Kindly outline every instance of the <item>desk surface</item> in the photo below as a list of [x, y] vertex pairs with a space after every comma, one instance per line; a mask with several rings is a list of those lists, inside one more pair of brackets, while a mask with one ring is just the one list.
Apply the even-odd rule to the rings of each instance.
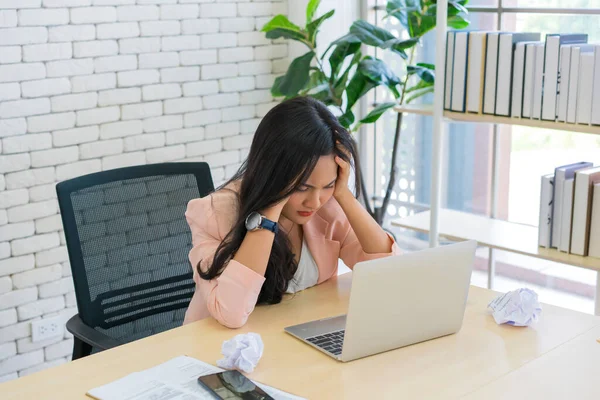
[[[472, 398], [493, 398], [487, 391], [505, 393], [506, 384], [514, 386], [515, 393], [519, 393], [518, 383], [531, 375], [530, 389], [548, 382], [538, 377], [566, 375], [595, 393], [594, 398], [600, 398], [600, 385], [595, 385], [592, 378], [599, 372], [598, 362], [582, 375], [578, 375], [579, 356], [586, 360], [581, 369], [593, 364], [591, 348], [597, 353], [600, 346], [594, 339], [600, 338], [600, 318], [556, 307], [545, 305], [540, 322], [533, 327], [519, 328], [496, 324], [486, 311], [486, 305], [497, 293], [471, 286], [463, 327], [457, 334], [346, 363], [340, 363], [315, 350], [283, 332], [285, 326], [344, 313], [348, 303], [352, 274], [345, 274], [316, 287], [285, 298], [279, 305], [257, 307], [246, 326], [236, 331], [227, 329], [211, 319], [201, 321], [0, 385], [1, 399], [83, 399], [87, 390], [115, 380], [130, 373], [151, 367], [179, 355], [189, 355], [214, 365], [220, 357], [220, 348], [223, 341], [243, 332], [259, 332], [265, 344], [265, 352], [255, 372], [250, 375], [252, 379], [310, 399], [328, 399], [337, 398], [360, 399], [371, 398], [375, 392], [378, 398], [459, 398], [470, 394]], [[550, 390], [546, 398], [563, 398], [560, 392]], [[579, 352], [565, 351], [571, 348]], [[559, 385], [558, 378], [552, 384]]]

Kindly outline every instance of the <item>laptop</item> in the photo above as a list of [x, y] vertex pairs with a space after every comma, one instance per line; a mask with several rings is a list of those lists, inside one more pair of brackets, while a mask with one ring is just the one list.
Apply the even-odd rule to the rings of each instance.
[[285, 328], [286, 332], [339, 361], [345, 362], [459, 332], [462, 325], [476, 248], [476, 241], [467, 241], [416, 252], [357, 263], [354, 267], [348, 314], [309, 322]]

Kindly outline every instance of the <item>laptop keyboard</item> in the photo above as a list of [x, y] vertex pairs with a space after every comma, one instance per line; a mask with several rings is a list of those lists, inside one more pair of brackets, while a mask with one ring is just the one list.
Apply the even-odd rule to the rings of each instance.
[[337, 356], [341, 354], [344, 338], [345, 329], [340, 331], [332, 332], [325, 334], [308, 338], [306, 340], [312, 344], [325, 350]]

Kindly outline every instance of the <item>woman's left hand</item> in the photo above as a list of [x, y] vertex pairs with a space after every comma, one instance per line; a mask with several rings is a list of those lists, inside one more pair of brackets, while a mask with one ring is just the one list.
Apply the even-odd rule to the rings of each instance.
[[[342, 158], [336, 155], [335, 160], [338, 166], [338, 174], [334, 190], [334, 197], [338, 200], [341, 196], [345, 196], [349, 194], [352, 195], [348, 185], [350, 173], [350, 164], [342, 159]], [[339, 142], [338, 147], [339, 149]]]

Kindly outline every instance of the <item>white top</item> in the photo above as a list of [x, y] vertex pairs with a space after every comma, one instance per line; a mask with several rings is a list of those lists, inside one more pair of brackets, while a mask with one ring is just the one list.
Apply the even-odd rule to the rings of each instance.
[[289, 283], [286, 293], [294, 293], [316, 285], [318, 281], [319, 275], [318, 267], [307, 245], [305, 239], [302, 242], [302, 248], [297, 270], [293, 278]]

